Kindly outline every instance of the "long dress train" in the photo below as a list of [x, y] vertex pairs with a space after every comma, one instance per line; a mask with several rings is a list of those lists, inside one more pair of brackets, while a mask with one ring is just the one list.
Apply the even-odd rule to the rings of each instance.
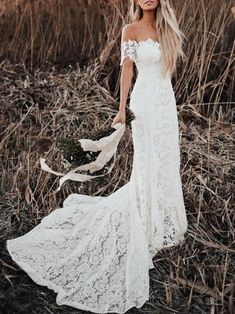
[[180, 161], [180, 153], [178, 139], [179, 135], [177, 114], [175, 97], [170, 76], [163, 76], [162, 68], [161, 47], [159, 43], [149, 38], [139, 42], [132, 40], [124, 41], [121, 46], [121, 64], [126, 57], [132, 59], [137, 66], [138, 76], [132, 91], [130, 99], [130, 106], [136, 117], [131, 123], [134, 149], [132, 172], [129, 181], [109, 196], [92, 196], [73, 193], [64, 200], [62, 208], [57, 208], [42, 220], [40, 224], [21, 237], [7, 240], [7, 248], [12, 258], [37, 284], [46, 286], [57, 293], [56, 301], [58, 305], [67, 305], [80, 309], [87, 310], [97, 313], [106, 313], [110, 312], [123, 313], [134, 306], [140, 308], [149, 298], [149, 269], [153, 268], [152, 258], [160, 249], [181, 243], [184, 239], [184, 234], [187, 229], [187, 220], [183, 197], [181, 180], [179, 171]]

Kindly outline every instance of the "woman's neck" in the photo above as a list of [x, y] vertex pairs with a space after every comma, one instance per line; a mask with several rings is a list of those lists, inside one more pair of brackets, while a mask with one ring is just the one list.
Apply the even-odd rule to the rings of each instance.
[[147, 10], [143, 11], [143, 18], [142, 16], [141, 21], [144, 25], [149, 26], [155, 26], [155, 14], [154, 10]]

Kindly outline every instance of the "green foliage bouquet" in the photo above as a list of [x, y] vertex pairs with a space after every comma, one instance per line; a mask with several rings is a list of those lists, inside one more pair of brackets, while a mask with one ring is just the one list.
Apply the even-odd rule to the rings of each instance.
[[[62, 177], [59, 184], [57, 191], [59, 191], [63, 183], [68, 179], [82, 182], [106, 175], [112, 170], [116, 160], [116, 152], [118, 144], [124, 134], [126, 126], [130, 126], [132, 120], [136, 118], [132, 111], [128, 108], [126, 108], [126, 123], [124, 124], [119, 122], [112, 127], [105, 128], [91, 133], [85, 138], [77, 140], [75, 139], [67, 139], [61, 137], [57, 139], [57, 145], [59, 150], [62, 155], [63, 164], [67, 167], [75, 167], [65, 174], [52, 170], [45, 162], [45, 158], [40, 158], [40, 164], [42, 169], [46, 171]], [[110, 166], [107, 166], [112, 157], [114, 157], [113, 161]], [[77, 173], [79, 171], [87, 171], [87, 174]], [[41, 139], [41, 145], [45, 143], [45, 139]], [[93, 175], [94, 172], [99, 174]]]

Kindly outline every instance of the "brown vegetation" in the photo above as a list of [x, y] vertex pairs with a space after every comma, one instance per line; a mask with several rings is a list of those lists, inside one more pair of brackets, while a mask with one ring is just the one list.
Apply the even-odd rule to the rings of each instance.
[[[61, 160], [55, 146], [55, 139], [59, 136], [80, 138], [83, 132], [107, 127], [116, 113], [119, 96], [120, 29], [126, 21], [127, 1], [89, 1], [75, 0], [67, 1], [45, 0], [31, 1], [1, 0], [1, 34], [0, 95], [1, 169], [2, 175], [0, 189], [1, 200], [0, 223], [1, 246], [0, 313], [85, 313], [69, 307], [56, 305], [54, 292], [37, 285], [12, 262], [5, 248], [5, 239], [22, 235], [38, 224], [43, 217], [62, 204], [67, 195], [74, 192], [95, 195], [108, 195], [129, 180], [133, 155], [131, 131], [128, 127], [119, 147], [116, 168], [106, 177], [82, 184], [70, 181], [65, 184], [59, 193], [54, 192], [58, 184], [57, 177], [40, 170], [39, 161], [40, 153], [36, 150], [35, 141], [43, 136], [53, 139], [44, 143], [49, 150], [45, 157], [55, 171], [61, 171]], [[234, 145], [235, 141], [234, 106], [234, 24], [232, 1], [205, 0], [173, 1], [181, 27], [188, 39], [185, 43], [186, 62], [180, 62], [172, 81], [177, 101], [180, 132], [182, 182], [189, 225], [186, 237], [186, 243], [176, 247], [162, 250], [154, 258], [155, 269], [151, 270], [151, 289], [150, 298], [141, 311], [134, 310], [129, 313], [196, 313], [234, 313], [235, 271], [235, 206], [235, 162]]]

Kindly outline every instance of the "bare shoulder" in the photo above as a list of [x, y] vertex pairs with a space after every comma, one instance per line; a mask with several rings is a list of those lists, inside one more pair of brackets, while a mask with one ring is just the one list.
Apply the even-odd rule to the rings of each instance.
[[125, 24], [122, 29], [122, 41], [129, 40], [135, 40], [136, 24], [134, 21], [133, 23]]
[[124, 31], [134, 31], [136, 26], [136, 22], [132, 22], [134, 23], [125, 24], [122, 29]]

